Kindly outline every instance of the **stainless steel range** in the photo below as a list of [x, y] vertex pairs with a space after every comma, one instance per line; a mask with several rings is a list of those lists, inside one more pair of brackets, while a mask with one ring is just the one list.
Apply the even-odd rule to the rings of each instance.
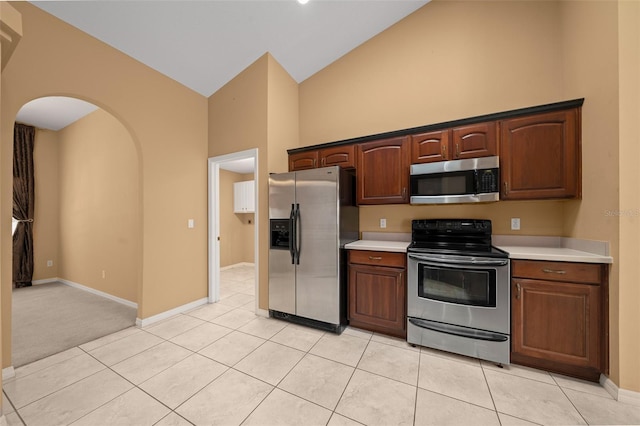
[[408, 312], [407, 339], [409, 343], [465, 355], [504, 364], [509, 364], [510, 344], [510, 309], [509, 260], [507, 254], [491, 245], [492, 221], [472, 219], [426, 219], [412, 221], [412, 242], [408, 249], [408, 295], [407, 306]]

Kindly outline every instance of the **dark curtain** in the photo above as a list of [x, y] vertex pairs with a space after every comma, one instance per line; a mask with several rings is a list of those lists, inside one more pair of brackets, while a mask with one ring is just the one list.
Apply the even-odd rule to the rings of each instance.
[[33, 154], [35, 134], [35, 128], [17, 122], [14, 127], [13, 181], [13, 217], [19, 221], [13, 237], [13, 281], [14, 287], [24, 287], [32, 285], [33, 269], [33, 224], [34, 202], [34, 175]]

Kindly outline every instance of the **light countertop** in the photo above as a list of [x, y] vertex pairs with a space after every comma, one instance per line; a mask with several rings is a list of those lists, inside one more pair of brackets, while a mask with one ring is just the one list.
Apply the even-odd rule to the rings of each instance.
[[[608, 243], [572, 239], [556, 237], [508, 237], [500, 236], [495, 238], [494, 245], [498, 248], [508, 253], [510, 259], [556, 261], [590, 263], [602, 263], [609, 264], [613, 263], [613, 258], [608, 255]], [[344, 247], [351, 250], [364, 250], [406, 253], [410, 241], [390, 240], [384, 240], [385, 234], [379, 239], [374, 239], [378, 234], [366, 235], [364, 239], [348, 243]], [[398, 239], [405, 239], [406, 235], [397, 234]]]
[[510, 259], [537, 260], [574, 262], [591, 263], [605, 263], [610, 264], [614, 262], [612, 257], [574, 249], [561, 247], [520, 246], [507, 246], [499, 245], [496, 247], [508, 253]]
[[345, 247], [346, 249], [357, 250], [370, 250], [375, 251], [398, 252], [406, 252], [408, 246], [411, 242], [403, 241], [394, 241], [372, 240], [359, 240], [346, 244]]

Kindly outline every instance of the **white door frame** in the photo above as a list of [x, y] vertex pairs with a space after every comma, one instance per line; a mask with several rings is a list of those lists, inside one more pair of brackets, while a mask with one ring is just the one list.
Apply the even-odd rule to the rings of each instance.
[[259, 256], [258, 236], [259, 232], [259, 195], [258, 148], [229, 154], [208, 158], [208, 178], [209, 188], [208, 193], [209, 197], [208, 214], [209, 223], [208, 250], [209, 254], [208, 259], [209, 274], [208, 291], [208, 303], [214, 303], [220, 300], [220, 243], [219, 239], [220, 233], [220, 222], [219, 197], [220, 193], [219, 182], [219, 175], [220, 165], [226, 162], [244, 159], [253, 158], [254, 162], [254, 178], [255, 182], [254, 191], [255, 208], [254, 221], [254, 255], [255, 311], [258, 311]]

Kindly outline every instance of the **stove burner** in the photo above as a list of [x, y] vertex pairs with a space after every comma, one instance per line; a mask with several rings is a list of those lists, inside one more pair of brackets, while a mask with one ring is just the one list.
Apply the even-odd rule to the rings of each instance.
[[491, 257], [509, 257], [506, 253], [492, 246], [491, 239], [492, 228], [490, 220], [472, 219], [421, 219], [412, 221], [412, 242], [408, 248], [408, 252], [421, 253], [431, 253], [465, 255]]

